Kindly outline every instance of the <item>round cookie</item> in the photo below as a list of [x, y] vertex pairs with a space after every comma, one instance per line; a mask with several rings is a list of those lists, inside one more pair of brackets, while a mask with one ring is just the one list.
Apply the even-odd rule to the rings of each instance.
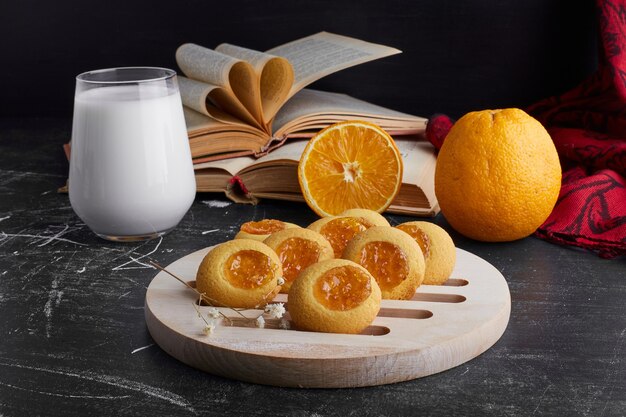
[[369, 220], [362, 217], [342, 216], [328, 216], [320, 219], [310, 224], [307, 228], [317, 232], [327, 239], [333, 248], [335, 257], [340, 258], [347, 244], [356, 234], [366, 230], [374, 225]]
[[259, 308], [270, 302], [280, 290], [278, 279], [283, 273], [281, 263], [277, 255], [271, 248], [259, 241], [250, 239], [239, 239], [225, 242], [213, 248], [203, 259], [198, 269], [196, 277], [196, 289], [205, 296], [212, 305], [236, 308]]
[[331, 259], [314, 264], [304, 270], [294, 282], [290, 290], [288, 302], [288, 309], [292, 320], [298, 329], [322, 332], [357, 334], [369, 326], [379, 312], [381, 300], [381, 292], [374, 278], [366, 269], [351, 261], [340, 259]]
[[450, 276], [454, 268], [456, 260], [456, 254], [454, 242], [448, 233], [441, 227], [433, 223], [421, 221], [412, 221], [395, 226], [399, 229], [407, 233], [414, 238], [421, 248], [425, 259], [425, 276], [423, 284], [434, 285], [442, 285]]
[[390, 226], [390, 225], [386, 218], [379, 213], [375, 211], [367, 209], [357, 208], [352, 208], [354, 209], [349, 209], [343, 212], [338, 215], [340, 217], [355, 217], [360, 218], [364, 220], [370, 224], [370, 226]]
[[301, 228], [289, 228], [274, 233], [267, 238], [264, 243], [274, 250], [282, 263], [284, 283], [281, 289], [280, 293], [287, 293], [293, 282], [302, 270], [316, 262], [334, 258], [334, 254], [333, 249], [329, 242], [320, 234], [312, 230]]
[[424, 279], [425, 263], [421, 249], [414, 239], [404, 232], [392, 227], [372, 227], [354, 237], [348, 244], [342, 257], [358, 263], [367, 269], [377, 281], [381, 290], [383, 299], [410, 299]]
[[264, 219], [259, 221], [252, 221], [246, 222], [241, 225], [240, 230], [235, 236], [234, 239], [250, 239], [257, 240], [262, 242], [273, 233], [282, 230], [290, 228], [299, 228], [300, 226], [292, 223], [284, 222], [280, 220], [272, 219]]

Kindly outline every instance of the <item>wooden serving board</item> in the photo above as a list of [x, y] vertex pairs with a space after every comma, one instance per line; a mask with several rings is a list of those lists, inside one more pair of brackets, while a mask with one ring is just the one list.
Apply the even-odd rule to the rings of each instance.
[[[235, 320], [233, 325], [219, 325], [210, 337], [203, 334], [204, 323], [196, 314], [197, 294], [164, 272], [159, 272], [148, 287], [145, 304], [145, 315], [148, 328], [156, 343], [169, 354], [190, 366], [221, 376], [262, 384], [295, 387], [351, 387], [387, 384], [426, 376], [455, 367], [479, 355], [493, 345], [505, 331], [510, 316], [510, 294], [504, 277], [488, 262], [466, 251], [457, 248], [457, 263], [451, 279], [443, 286], [422, 285], [410, 301], [382, 300], [380, 312], [370, 327], [358, 335], [319, 333], [278, 328], [278, 321], [267, 320], [266, 328], [249, 327], [244, 320]], [[167, 266], [167, 270], [187, 281], [194, 282], [198, 266], [210, 247], [186, 256]], [[220, 308], [225, 315], [236, 318], [238, 314], [227, 308]], [[244, 313], [250, 317], [257, 317], [261, 311], [249, 310]], [[288, 296], [281, 294], [275, 300], [285, 302]]]

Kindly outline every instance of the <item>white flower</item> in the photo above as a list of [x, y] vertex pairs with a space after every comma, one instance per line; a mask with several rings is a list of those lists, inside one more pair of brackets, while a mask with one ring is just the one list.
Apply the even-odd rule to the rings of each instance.
[[273, 318], [277, 319], [282, 318], [286, 311], [283, 303], [272, 303], [266, 305], [264, 312], [269, 315], [270, 318]]
[[217, 308], [213, 307], [209, 307], [207, 310], [207, 315], [208, 317], [213, 319], [217, 319], [221, 317], [220, 311]]
[[212, 323], [209, 323], [204, 327], [203, 332], [206, 336], [209, 336], [214, 333], [215, 329], [215, 324], [211, 322]]
[[282, 329], [289, 330], [290, 328], [290, 323], [287, 319], [283, 318], [280, 320], [279, 327]]
[[285, 279], [282, 277], [278, 277], [277, 281], [277, 285], [281, 286], [285, 283]]
[[265, 326], [265, 320], [262, 315], [258, 317], [257, 316], [256, 323], [256, 327], [260, 328], [264, 328]]

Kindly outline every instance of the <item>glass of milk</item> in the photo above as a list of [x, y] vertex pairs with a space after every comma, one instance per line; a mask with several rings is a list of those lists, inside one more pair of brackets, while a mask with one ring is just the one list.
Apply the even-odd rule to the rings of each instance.
[[127, 67], [86, 72], [77, 76], [71, 146], [69, 185], [69, 198], [73, 209], [89, 228], [102, 238], [117, 241], [137, 241], [158, 237], [173, 229], [188, 211], [195, 197], [195, 180], [189, 144], [175, 70], [149, 67]]

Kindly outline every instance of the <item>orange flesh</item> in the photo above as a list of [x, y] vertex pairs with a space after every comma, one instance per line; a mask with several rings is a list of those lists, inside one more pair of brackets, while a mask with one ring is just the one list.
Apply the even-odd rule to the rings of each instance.
[[254, 250], [242, 250], [232, 254], [226, 261], [224, 267], [224, 275], [232, 285], [239, 288], [250, 289], [256, 288], [265, 284], [274, 277], [275, 270], [275, 266], [267, 255]]
[[427, 234], [422, 231], [418, 226], [414, 225], [399, 225], [395, 227], [403, 231], [411, 236], [419, 245], [422, 250], [425, 259], [428, 259], [430, 254], [430, 240]]
[[389, 134], [376, 125], [360, 121], [347, 121], [329, 126], [314, 136], [307, 145], [301, 156], [298, 168], [298, 177], [305, 200], [316, 213], [321, 216], [337, 215], [348, 209], [357, 207], [370, 209], [381, 213], [390, 205], [400, 188], [403, 169], [402, 155]]
[[318, 302], [330, 310], [346, 311], [355, 308], [363, 303], [371, 294], [371, 285], [370, 278], [366, 273], [359, 269], [352, 266], [341, 266], [330, 269], [318, 278], [315, 283], [313, 289], [314, 295]]
[[269, 234], [285, 229], [285, 223], [279, 220], [269, 219], [265, 219], [257, 222], [252, 221], [242, 224], [240, 230], [247, 233], [257, 235], [262, 235]]
[[334, 254], [336, 258], [340, 258], [348, 242], [358, 233], [367, 229], [372, 226], [368, 222], [361, 218], [346, 217], [342, 217], [330, 221], [323, 226], [320, 232], [330, 243], [333, 248]]
[[287, 239], [279, 245], [276, 251], [282, 263], [283, 269], [283, 277], [288, 282], [292, 282], [304, 268], [318, 261], [321, 250], [320, 245], [313, 241], [295, 237]]
[[403, 282], [408, 277], [409, 271], [406, 255], [397, 245], [388, 242], [378, 241], [368, 243], [361, 249], [361, 257], [359, 263], [369, 271], [377, 281], [381, 289], [386, 290], [391, 290]]

